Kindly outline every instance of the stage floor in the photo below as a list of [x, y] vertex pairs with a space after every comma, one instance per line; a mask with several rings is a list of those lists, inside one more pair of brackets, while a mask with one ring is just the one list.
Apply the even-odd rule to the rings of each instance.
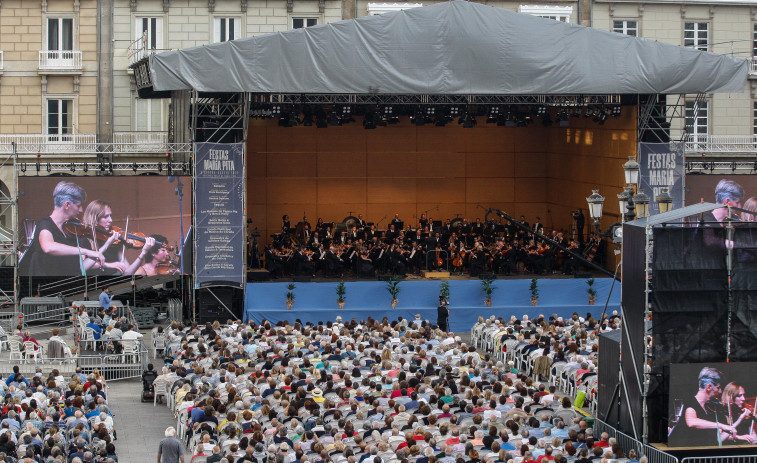
[[[397, 308], [391, 309], [391, 298], [383, 281], [364, 281], [346, 282], [345, 309], [339, 310], [336, 301], [336, 281], [295, 283], [295, 302], [292, 310], [287, 310], [285, 301], [289, 282], [251, 283], [247, 285], [245, 308], [245, 320], [251, 319], [259, 323], [264, 319], [274, 323], [289, 321], [315, 322], [333, 320], [339, 315], [344, 319], [365, 319], [369, 316], [379, 320], [386, 316], [390, 321], [400, 316], [412, 320], [417, 313], [424, 319], [436, 322], [440, 280], [407, 280], [400, 283]], [[607, 313], [620, 309], [620, 284], [609, 278], [595, 278], [594, 288], [598, 292], [596, 305], [588, 305], [587, 279], [562, 279], [538, 278], [539, 300], [537, 306], [531, 306], [530, 277], [521, 279], [495, 280], [491, 307], [486, 307], [480, 280], [450, 280], [450, 330], [457, 332], [468, 331], [480, 316], [510, 317], [527, 315], [531, 318], [554, 315], [569, 318], [575, 311], [581, 316], [591, 313], [595, 318], [599, 317], [607, 304]]]

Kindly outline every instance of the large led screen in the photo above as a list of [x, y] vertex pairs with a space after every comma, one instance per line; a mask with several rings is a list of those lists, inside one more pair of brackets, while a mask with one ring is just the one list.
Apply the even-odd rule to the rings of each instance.
[[735, 362], [733, 363], [710, 363], [672, 364], [670, 371], [669, 400], [668, 445], [672, 447], [691, 446], [714, 446], [757, 445], [757, 430], [755, 426], [754, 411], [757, 404], [757, 362]]
[[125, 275], [153, 275], [191, 273], [191, 262], [182, 263], [182, 256], [191, 254], [191, 245], [186, 239], [191, 226], [191, 177], [137, 176], [73, 177], [23, 177], [19, 178], [20, 259], [19, 272], [24, 276]]
[[686, 175], [686, 205], [696, 204], [701, 201], [717, 203], [723, 203], [730, 200], [733, 206], [756, 212], [743, 219], [757, 222], [757, 175], [734, 175]]

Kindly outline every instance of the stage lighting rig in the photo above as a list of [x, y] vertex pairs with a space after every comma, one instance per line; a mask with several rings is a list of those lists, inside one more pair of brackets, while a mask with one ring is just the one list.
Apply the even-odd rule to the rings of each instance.
[[621, 115], [622, 107], [620, 106], [614, 106], [612, 109], [612, 116], [616, 118], [620, 116]]
[[464, 128], [472, 128], [476, 125], [476, 121], [475, 116], [474, 116], [468, 111], [466, 111], [464, 115], [459, 118], [458, 123], [458, 124], [462, 124], [463, 129]]
[[500, 108], [497, 106], [490, 106], [487, 118], [486, 123], [494, 123], [498, 121], [498, 117], [500, 113]]

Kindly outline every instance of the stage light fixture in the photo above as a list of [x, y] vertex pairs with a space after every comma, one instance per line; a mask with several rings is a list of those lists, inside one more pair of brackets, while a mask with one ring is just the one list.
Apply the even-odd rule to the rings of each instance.
[[576, 107], [571, 115], [573, 117], [580, 117], [582, 113], [582, 108], [580, 107]]
[[620, 106], [614, 106], [612, 109], [612, 116], [617, 118], [618, 117], [621, 115], [622, 107]]
[[105, 164], [101, 161], [99, 165], [99, 169], [101, 172], [105, 172]]
[[46, 169], [49, 174], [51, 171], [51, 166], [50, 162], [47, 162], [46, 165]]
[[556, 120], [561, 127], [565, 127], [569, 126], [569, 113], [567, 109], [560, 109], [557, 114]]
[[498, 121], [499, 111], [499, 107], [497, 106], [493, 106], [489, 108], [489, 110], [487, 118], [486, 123], [494, 123]]
[[132, 165], [132, 169], [134, 173], [136, 173], [138, 169], [137, 164], [135, 161]]
[[332, 110], [328, 115], [328, 125], [333, 126], [341, 126], [342, 124], [341, 120], [339, 116], [335, 110]]
[[458, 116], [460, 112], [460, 108], [457, 106], [451, 106], [449, 111], [449, 115], [453, 118]]
[[272, 118], [279, 117], [281, 114], [281, 106], [279, 105], [273, 105], [271, 108], [270, 117]]
[[26, 163], [22, 163], [20, 169], [22, 173], [25, 173], [27, 168]]
[[109, 174], [113, 175], [113, 166], [112, 162], [109, 162], [108, 164], [108, 168]]
[[308, 126], [308, 127], [313, 125], [313, 112], [311, 107], [306, 105], [303, 109], [302, 125], [304, 126]]
[[72, 161], [72, 163], [70, 163], [70, 170], [73, 174], [75, 172], [76, 168], [75, 169], [75, 165]]
[[475, 117], [468, 112], [466, 111], [464, 115], [459, 118], [458, 123], [458, 124], [462, 124], [463, 128], [472, 128], [476, 125], [476, 121]]
[[544, 127], [548, 127], [552, 125], [552, 121], [550, 115], [547, 113], [542, 116], [542, 124]]
[[157, 165], [159, 173], [162, 172], [163, 168], [163, 166], [162, 162], [158, 162], [158, 167]]
[[540, 106], [537, 108], [536, 115], [539, 116], [544, 116], [546, 113], [546, 107], [544, 106]]
[[83, 169], [83, 170], [86, 174], [88, 171], [88, 163], [86, 162], [84, 162]]
[[352, 116], [352, 113], [351, 108], [349, 105], [345, 105], [341, 107], [340, 115], [340, 119], [341, 123], [340, 125], [351, 122], [355, 122], [355, 120]]
[[426, 121], [426, 118], [424, 112], [422, 108], [417, 107], [414, 111], [413, 115], [411, 117], [413, 124], [417, 126], [421, 126], [425, 125]]
[[377, 125], [376, 122], [376, 115], [374, 112], [370, 111], [365, 114], [363, 121], [363, 125], [366, 130], [370, 130], [375, 129]]
[[41, 168], [40, 163], [38, 160], [36, 163], [36, 172], [39, 173]]

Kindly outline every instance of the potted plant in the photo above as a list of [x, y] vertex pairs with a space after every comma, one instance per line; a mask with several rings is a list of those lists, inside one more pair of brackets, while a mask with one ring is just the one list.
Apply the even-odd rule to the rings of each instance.
[[444, 299], [447, 303], [449, 303], [450, 293], [450, 286], [449, 281], [445, 279], [440, 284], [440, 291], [439, 296], [440, 300]]
[[532, 306], [536, 306], [538, 303], [538, 294], [539, 296], [538, 282], [537, 278], [532, 278], [531, 281], [530, 285], [531, 303]]
[[391, 296], [391, 305], [392, 309], [396, 308], [398, 301], [397, 297], [400, 291], [400, 287], [399, 286], [400, 280], [398, 275], [393, 275], [387, 282], [387, 289]]
[[337, 301], [339, 310], [344, 308], [346, 290], [344, 280], [340, 281], [336, 287]]
[[492, 306], [492, 301], [491, 297], [494, 289], [493, 282], [494, 284], [494, 279], [490, 278], [486, 278], [481, 281], [482, 289], [485, 294], [485, 304], [488, 308]]
[[286, 302], [287, 308], [288, 310], [292, 310], [292, 306], [295, 301], [294, 290], [296, 286], [294, 283], [290, 283], [287, 287], [288, 291], [286, 294]]
[[595, 282], [594, 278], [591, 278], [587, 280], [587, 292], [589, 296], [589, 303], [590, 305], [594, 305], [596, 301], [596, 298], [597, 292], [593, 287], [593, 286]]

